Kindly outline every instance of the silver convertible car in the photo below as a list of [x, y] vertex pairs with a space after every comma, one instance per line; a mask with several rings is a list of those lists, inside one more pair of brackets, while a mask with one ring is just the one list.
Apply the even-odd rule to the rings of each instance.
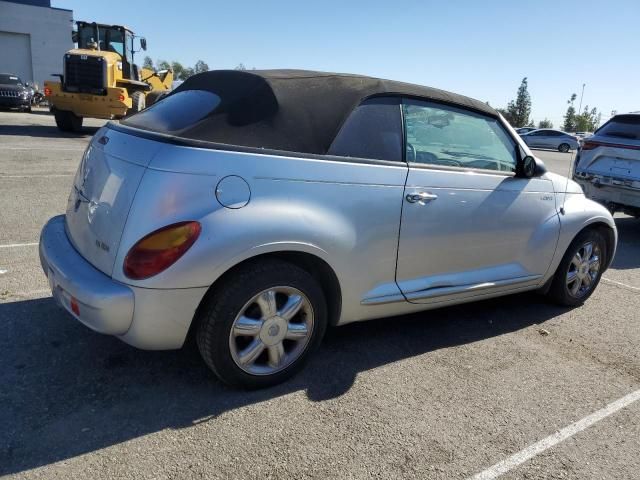
[[607, 209], [585, 198], [577, 183], [549, 172], [498, 113], [480, 101], [436, 89], [361, 76], [307, 71], [274, 70], [270, 71], [214, 71], [195, 75], [155, 105], [118, 123], [110, 123], [97, 132], [83, 155], [64, 215], [52, 218], [43, 229], [40, 242], [41, 262], [56, 300], [75, 318], [92, 329], [144, 349], [178, 349], [194, 335], [205, 362], [223, 380], [238, 387], [257, 388], [281, 382], [300, 369], [330, 326], [430, 309], [530, 290], [541, 291], [563, 305], [578, 306], [591, 295], [615, 253], [618, 232]]

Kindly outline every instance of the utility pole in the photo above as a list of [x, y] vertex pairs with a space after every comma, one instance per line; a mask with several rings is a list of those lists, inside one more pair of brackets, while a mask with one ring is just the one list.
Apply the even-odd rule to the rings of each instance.
[[581, 96], [579, 109], [578, 110], [578, 115], [581, 115], [582, 113], [582, 112], [581, 108], [583, 99], [584, 91], [586, 85], [587, 84], [583, 83]]

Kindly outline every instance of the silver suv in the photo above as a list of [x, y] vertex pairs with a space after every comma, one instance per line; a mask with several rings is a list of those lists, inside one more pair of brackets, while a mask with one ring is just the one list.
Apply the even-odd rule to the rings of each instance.
[[545, 292], [563, 305], [578, 306], [590, 296], [615, 253], [617, 237], [614, 221], [606, 208], [585, 198], [578, 184], [546, 171], [507, 123], [485, 103], [441, 90], [361, 76], [303, 71], [213, 71], [194, 76], [153, 106], [119, 123], [110, 123], [96, 133], [81, 161], [64, 216], [54, 217], [43, 229], [40, 245], [41, 262], [56, 299], [78, 320], [98, 332], [113, 335], [134, 346], [149, 349], [179, 349], [190, 334], [195, 336], [204, 360], [225, 382], [242, 387], [261, 387], [280, 382], [296, 372], [320, 342], [328, 326], [414, 312], [530, 290]]
[[574, 179], [582, 186], [588, 197], [593, 199], [607, 206], [611, 212], [622, 211], [640, 218], [640, 113], [615, 115], [591, 136], [584, 139], [582, 146], [576, 158], [574, 170]]

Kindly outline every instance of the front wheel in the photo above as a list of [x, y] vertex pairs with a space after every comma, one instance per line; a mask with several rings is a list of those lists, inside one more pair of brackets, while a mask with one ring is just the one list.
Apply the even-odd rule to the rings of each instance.
[[197, 343], [203, 359], [219, 378], [232, 386], [250, 389], [272, 386], [289, 378], [301, 369], [311, 353], [319, 344], [325, 332], [327, 323], [327, 307], [323, 292], [317, 281], [306, 271], [290, 263], [277, 260], [269, 260], [244, 266], [229, 278], [206, 299], [198, 319]]
[[556, 272], [548, 295], [558, 304], [571, 307], [580, 305], [590, 297], [598, 284], [600, 280], [607, 256], [606, 244], [602, 235], [595, 230], [588, 230], [579, 234], [574, 240], [566, 252]]
[[55, 110], [54, 114], [57, 127], [61, 130], [67, 132], [72, 132], [76, 133], [81, 131], [82, 128], [83, 118], [76, 115], [73, 112], [61, 110]]
[[563, 153], [565, 153], [569, 152], [570, 148], [570, 145], [566, 143], [563, 143], [559, 145], [558, 150]]

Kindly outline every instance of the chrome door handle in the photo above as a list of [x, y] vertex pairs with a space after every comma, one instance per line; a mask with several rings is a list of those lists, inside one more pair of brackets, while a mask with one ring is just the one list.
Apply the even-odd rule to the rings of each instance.
[[437, 199], [438, 197], [437, 195], [425, 192], [421, 192], [414, 194], [407, 194], [405, 198], [407, 202], [412, 203], [419, 203], [423, 205], [427, 203]]

